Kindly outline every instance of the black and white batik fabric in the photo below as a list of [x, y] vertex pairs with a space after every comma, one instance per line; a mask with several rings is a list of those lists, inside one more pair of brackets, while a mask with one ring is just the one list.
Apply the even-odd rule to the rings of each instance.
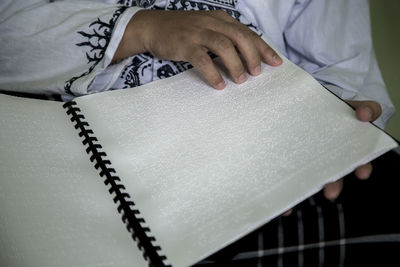
[[[150, 53], [145, 53], [131, 57], [118, 79], [114, 84], [111, 89], [129, 88], [139, 86], [155, 80], [167, 78], [192, 68], [191, 64], [187, 62], [182, 62], [162, 60], [154, 57]], [[127, 6], [139, 6], [144, 8], [162, 10], [220, 10], [220, 9], [224, 10], [234, 18], [247, 26], [261, 35], [261, 32], [236, 10], [236, 0], [172, 0], [166, 1], [144, 0], [123, 0], [118, 3]]]
[[78, 31], [78, 33], [84, 38], [82, 42], [77, 43], [76, 46], [83, 47], [87, 47], [86, 56], [87, 61], [90, 66], [87, 71], [84, 72], [77, 76], [73, 77], [67, 81], [64, 88], [66, 93], [72, 94], [71, 89], [73, 82], [82, 77], [91, 73], [94, 69], [103, 59], [105, 55], [106, 50], [110, 42], [112, 32], [118, 19], [121, 15], [128, 7], [122, 6], [117, 8], [110, 18], [107, 20], [98, 19], [89, 24], [87, 31]]

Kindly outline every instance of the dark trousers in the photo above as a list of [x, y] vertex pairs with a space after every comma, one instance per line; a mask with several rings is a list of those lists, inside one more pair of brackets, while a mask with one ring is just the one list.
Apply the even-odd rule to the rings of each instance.
[[337, 200], [333, 201], [326, 200], [321, 192], [304, 201], [295, 208], [290, 216], [276, 218], [264, 226], [197, 264], [199, 266], [265, 266], [269, 267], [298, 266], [400, 266], [400, 155], [390, 151], [372, 162], [374, 169], [370, 179], [363, 181], [359, 180], [352, 174], [345, 177], [344, 188]]

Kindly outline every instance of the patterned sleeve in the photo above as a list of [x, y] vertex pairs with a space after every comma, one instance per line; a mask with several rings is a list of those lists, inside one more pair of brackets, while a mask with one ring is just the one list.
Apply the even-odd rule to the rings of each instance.
[[126, 26], [132, 16], [140, 8], [122, 6], [91, 1], [55, 1], [33, 0], [3, 0], [0, 6], [0, 42], [2, 46], [0, 52], [0, 90], [47, 95], [54, 94], [76, 96], [87, 94], [87, 89], [96, 75], [104, 70], [110, 63], [122, 37]]

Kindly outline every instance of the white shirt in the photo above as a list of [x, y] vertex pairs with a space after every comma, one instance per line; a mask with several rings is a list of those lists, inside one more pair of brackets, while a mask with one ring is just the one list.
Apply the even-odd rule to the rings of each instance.
[[[110, 67], [111, 61], [129, 20], [141, 7], [165, 9], [209, 9], [222, 8], [252, 29], [260, 32], [273, 47], [308, 72], [335, 94], [343, 99], [362, 100], [375, 100], [381, 104], [383, 113], [374, 123], [382, 128], [394, 112], [394, 108], [386, 92], [384, 83], [378, 68], [372, 45], [370, 27], [368, 1], [364, 0], [313, 0], [247, 0], [138, 0], [56, 1], [52, 2], [44, 0], [2, 0], [0, 4], [0, 78], [0, 89], [12, 91], [42, 94], [60, 94], [65, 97], [82, 95], [106, 90], [137, 86], [156, 79], [167, 77], [189, 68], [189, 63], [162, 61], [147, 54], [136, 55]], [[117, 3], [128, 6], [122, 9]]]

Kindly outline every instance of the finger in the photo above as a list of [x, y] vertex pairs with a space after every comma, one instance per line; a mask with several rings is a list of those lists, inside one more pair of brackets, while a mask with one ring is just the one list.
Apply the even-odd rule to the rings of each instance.
[[[251, 75], [256, 76], [261, 73], [261, 63], [262, 59], [257, 47], [252, 39], [259, 38], [258, 36], [254, 37], [253, 34], [256, 35], [254, 32], [250, 33], [251, 32], [248, 28], [243, 29], [237, 28], [236, 33], [232, 33], [234, 43], [245, 62], [248, 70]], [[228, 33], [230, 32], [225, 32]]]
[[373, 168], [371, 163], [367, 163], [367, 164], [360, 166], [355, 170], [355, 176], [358, 178], [362, 180], [368, 179], [370, 176], [372, 172]]
[[186, 56], [188, 60], [204, 77], [213, 87], [219, 90], [225, 88], [226, 84], [222, 77], [218, 71], [212, 60], [204, 48], [199, 46], [192, 49], [187, 50], [190, 51], [195, 51]]
[[224, 10], [220, 9], [221, 10], [216, 10], [207, 12], [208, 15], [211, 16], [215, 18], [217, 18], [226, 22], [232, 22], [236, 21], [235, 19]]
[[246, 62], [250, 72], [253, 75], [257, 75], [260, 70], [258, 67], [260, 64], [261, 59], [269, 65], [276, 66], [280, 65], [282, 61], [278, 54], [259, 36], [254, 32], [248, 28], [244, 25], [234, 19], [229, 15], [225, 12], [215, 12], [214, 16], [220, 19], [225, 21], [227, 23], [213, 23], [211, 27], [213, 30], [224, 34], [233, 41], [239, 50]]
[[359, 120], [364, 121], [374, 121], [381, 115], [382, 111], [380, 104], [374, 101], [354, 101], [348, 100], [347, 103], [348, 103], [356, 109], [356, 116]]
[[242, 62], [236, 50], [234, 45], [231, 40], [224, 35], [213, 31], [207, 31], [203, 36], [201, 44], [212, 52], [220, 56], [224, 64], [228, 70], [233, 80], [237, 83], [243, 83], [246, 79], [246, 72]]
[[255, 46], [256, 46], [262, 57], [263, 61], [272, 66], [277, 66], [281, 65], [283, 61], [282, 60], [280, 56], [260, 37], [255, 33], [254, 34], [259, 38], [253, 38]]
[[343, 186], [343, 179], [341, 179], [337, 181], [332, 183], [328, 183], [324, 188], [324, 195], [327, 199], [332, 200], [336, 199], [338, 197], [342, 190]]
[[293, 213], [293, 209], [291, 209], [287, 210], [287, 211], [283, 213], [283, 216], [288, 216], [292, 214]]
[[261, 60], [272, 66], [276, 66], [281, 65], [282, 61], [275, 51], [269, 46], [254, 32], [249, 29], [245, 26], [241, 24], [235, 24], [231, 23], [229, 26], [225, 26], [223, 33], [227, 35], [231, 39], [232, 39], [235, 45], [246, 62], [249, 72], [253, 75], [258, 75], [261, 71]]
[[233, 41], [246, 63], [248, 70], [251, 75], [255, 76], [261, 73], [261, 58], [260, 53], [254, 43], [252, 34], [255, 34], [257, 39], [259, 36], [250, 30], [244, 25], [240, 23], [231, 16], [224, 11], [219, 10], [211, 13], [216, 18], [225, 22], [226, 23], [213, 23], [213, 29], [224, 34]]

